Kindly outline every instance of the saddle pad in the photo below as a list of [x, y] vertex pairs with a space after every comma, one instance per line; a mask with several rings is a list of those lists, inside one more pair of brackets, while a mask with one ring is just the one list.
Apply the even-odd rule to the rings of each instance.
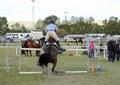
[[40, 44], [38, 40], [34, 41], [38, 44]]

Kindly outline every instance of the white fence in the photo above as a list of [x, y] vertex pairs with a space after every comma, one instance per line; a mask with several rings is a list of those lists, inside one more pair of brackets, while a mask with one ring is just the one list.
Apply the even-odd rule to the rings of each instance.
[[[80, 55], [77, 53], [80, 51], [88, 51], [88, 49], [84, 49], [82, 48], [87, 46], [61, 46], [67, 50], [65, 51], [76, 51], [76, 55]], [[19, 49], [22, 50], [41, 50], [43, 49], [35, 48], [21, 48], [21, 46], [0, 46], [0, 48], [15, 48], [16, 50], [16, 56], [20, 55], [18, 53]], [[96, 49], [100, 50], [98, 49], [103, 49], [103, 57], [106, 58], [107, 52], [107, 46], [96, 46]]]
[[[6, 69], [6, 72], [9, 72], [9, 69], [13, 69], [12, 68], [20, 70], [19, 69], [19, 60], [20, 56], [19, 55], [21, 54], [18, 53], [19, 51], [18, 52], [19, 48], [18, 50], [19, 46], [8, 46], [6, 43], [6, 46], [0, 46], [1, 53], [0, 58], [0, 68], [3, 69], [1, 68]], [[16, 49], [16, 54], [14, 54], [13, 49], [15, 51]]]
[[[88, 51], [88, 49], [84, 49], [82, 48], [87, 46], [61, 46], [67, 50], [65, 51], [76, 51], [76, 55], [79, 55], [78, 53], [80, 52], [78, 51]], [[41, 49], [37, 48], [21, 48], [21, 46], [9, 46], [9, 48], [13, 48], [17, 49], [16, 50], [16, 56], [20, 55], [18, 53], [19, 49], [22, 50], [43, 50], [40, 48]], [[103, 49], [103, 58], [106, 58], [107, 52], [107, 46], [96, 46], [96, 49], [101, 50], [99, 49]], [[0, 48], [8, 48], [7, 46], [0, 46]]]
[[[78, 53], [80, 52], [78, 51], [88, 51], [87, 46], [63, 46], [63, 48], [64, 48], [68, 51], [76, 51], [76, 55], [79, 55]], [[98, 50], [103, 49], [103, 58], [106, 59], [107, 53], [107, 46], [96, 46], [97, 51]], [[82, 49], [85, 47], [87, 49]], [[96, 54], [95, 53], [95, 55], [96, 55]]]

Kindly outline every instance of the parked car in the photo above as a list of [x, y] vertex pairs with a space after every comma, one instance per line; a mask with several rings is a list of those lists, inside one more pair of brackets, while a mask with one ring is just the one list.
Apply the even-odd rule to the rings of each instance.
[[13, 42], [20, 42], [21, 40], [17, 38], [13, 38]]
[[0, 43], [2, 43], [6, 42], [6, 38], [2, 36], [0, 36]]
[[10, 37], [6, 38], [6, 42], [9, 41], [9, 42], [13, 42], [13, 38], [8, 38]]
[[61, 42], [64, 42], [65, 41], [64, 38], [59, 38], [60, 43]]

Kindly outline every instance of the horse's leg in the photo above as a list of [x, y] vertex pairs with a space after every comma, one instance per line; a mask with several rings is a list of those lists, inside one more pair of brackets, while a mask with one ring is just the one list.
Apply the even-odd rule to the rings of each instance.
[[112, 50], [110, 53], [110, 61], [112, 62], [113, 57]]
[[118, 50], [118, 62], [120, 59], [120, 50]]
[[52, 72], [54, 72], [56, 66], [57, 60], [53, 62]]
[[25, 50], [21, 50], [21, 56], [24, 54], [26, 56]]
[[23, 53], [23, 50], [21, 50], [21, 57]]
[[115, 52], [113, 50], [112, 55], [112, 62], [116, 61], [115, 60]]
[[111, 62], [111, 51], [109, 51], [108, 54], [108, 61]]
[[[26, 50], [27, 54], [28, 57], [28, 50]], [[25, 53], [25, 55], [26, 55], [26, 54]]]
[[36, 57], [38, 55], [38, 51], [36, 51]]
[[120, 53], [119, 51], [118, 60], [120, 60]]
[[117, 58], [117, 61], [119, 61], [120, 53], [119, 55], [119, 50], [117, 50], [117, 56], [116, 54]]
[[40, 51], [36, 51], [36, 56], [40, 56]]
[[29, 50], [30, 56], [32, 56], [31, 50]]
[[48, 63], [45, 65], [46, 69], [46, 74], [48, 74], [48, 70], [47, 66], [48, 68]]
[[118, 52], [116, 50], [115, 54], [115, 58], [118, 62]]
[[24, 54], [26, 57], [26, 50], [24, 50]]
[[48, 67], [47, 69], [48, 64], [43, 65], [41, 67], [43, 68], [43, 72], [44, 74], [48, 74]]

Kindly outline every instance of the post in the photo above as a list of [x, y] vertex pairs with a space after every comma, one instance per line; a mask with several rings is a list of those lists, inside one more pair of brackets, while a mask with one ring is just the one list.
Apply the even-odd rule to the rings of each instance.
[[9, 57], [10, 59], [9, 55], [9, 51], [10, 49], [9, 44], [9, 40], [7, 40], [7, 44], [6, 53], [6, 72], [9, 72], [9, 62], [10, 64], [9, 59], [10, 61]]
[[32, 9], [32, 15], [33, 27], [34, 25], [34, 4], [35, 0], [31, 0], [33, 4]]
[[[65, 14], [65, 31], [67, 28], [67, 13], [69, 12], [64, 12]], [[68, 41], [67, 39], [67, 43], [68, 45]]]
[[69, 12], [64, 12], [65, 14], [65, 24], [67, 24], [67, 13]]

